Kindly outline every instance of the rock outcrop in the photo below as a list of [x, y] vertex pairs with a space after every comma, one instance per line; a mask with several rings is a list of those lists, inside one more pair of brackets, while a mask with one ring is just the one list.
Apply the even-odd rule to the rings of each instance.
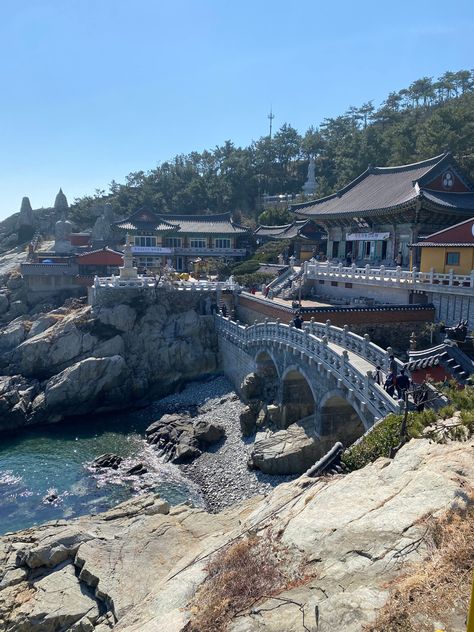
[[183, 631], [191, 616], [190, 601], [206, 575], [208, 557], [236, 538], [268, 534], [290, 553], [296, 550], [305, 559], [301, 583], [279, 594], [257, 600], [228, 625], [231, 632], [301, 632], [303, 611], [307, 627], [322, 632], [356, 632], [373, 619], [388, 597], [388, 583], [406, 569], [406, 562], [422, 560], [428, 549], [424, 539], [427, 518], [441, 514], [456, 505], [463, 507], [474, 478], [474, 446], [454, 442], [444, 446], [424, 440], [411, 440], [393, 460], [383, 458], [355, 473], [323, 480], [303, 477], [280, 487], [265, 498], [255, 498], [220, 514], [210, 515], [201, 510], [180, 506], [172, 508], [152, 494], [136, 498], [97, 516], [55, 522], [0, 538], [0, 629], [10, 632], [36, 629], [57, 632], [64, 629], [104, 632], [112, 627], [117, 632]]
[[302, 474], [322, 456], [321, 444], [315, 432], [313, 419], [308, 421], [296, 422], [285, 429], [273, 432], [268, 429], [257, 433], [251, 456], [251, 464], [265, 473], [272, 474]]
[[210, 445], [217, 442], [225, 436], [224, 428], [219, 424], [211, 422], [199, 421], [194, 423], [192, 418], [185, 418], [175, 414], [162, 415], [160, 420], [153, 423], [146, 429], [146, 437], [148, 442], [158, 447], [165, 460], [178, 464], [188, 462], [196, 458]]
[[[54, 422], [68, 416], [133, 405], [137, 401], [164, 396], [186, 381], [214, 372], [218, 365], [217, 340], [212, 317], [202, 315], [200, 293], [181, 293], [156, 290], [157, 294], [124, 294], [122, 302], [112, 306], [103, 305], [92, 312], [89, 306], [76, 309], [60, 308], [33, 321], [21, 317], [4, 327], [0, 334], [0, 374], [0, 408], [4, 414], [0, 422], [0, 430], [26, 424]], [[21, 383], [22, 387], [13, 398], [10, 394], [12, 385]]]

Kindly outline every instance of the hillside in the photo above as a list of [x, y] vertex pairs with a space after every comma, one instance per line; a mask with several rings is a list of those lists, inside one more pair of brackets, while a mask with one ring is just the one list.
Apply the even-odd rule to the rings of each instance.
[[[161, 213], [196, 213], [208, 208], [210, 212], [233, 211], [238, 220], [255, 218], [259, 213], [258, 200], [264, 194], [299, 193], [306, 178], [309, 155], [316, 156], [317, 197], [334, 192], [365, 170], [369, 164], [384, 166], [412, 163], [438, 154], [449, 148], [466, 172], [474, 177], [474, 82], [471, 71], [447, 72], [436, 81], [424, 77], [412, 83], [408, 88], [392, 93], [376, 108], [371, 100], [359, 107], [352, 107], [336, 118], [328, 118], [301, 134], [289, 124], [285, 124], [271, 137], [265, 136], [253, 142], [247, 147], [237, 147], [229, 140], [214, 149], [177, 156], [151, 170], [131, 172], [124, 183], [111, 182], [109, 191], [97, 191], [95, 195], [77, 199], [70, 214], [80, 227], [90, 225], [95, 217], [94, 207], [106, 200], [111, 202], [117, 215], [123, 216], [143, 205]], [[282, 219], [276, 216], [275, 224]]]

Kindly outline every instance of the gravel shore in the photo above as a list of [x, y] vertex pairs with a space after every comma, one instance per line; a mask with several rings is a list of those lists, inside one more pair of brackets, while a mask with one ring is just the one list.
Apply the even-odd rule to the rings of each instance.
[[197, 414], [193, 421], [205, 420], [219, 423], [225, 427], [226, 437], [191, 463], [179, 466], [183, 474], [199, 486], [209, 512], [217, 512], [241, 500], [260, 494], [266, 494], [278, 484], [294, 479], [296, 476], [274, 476], [247, 469], [247, 461], [252, 448], [253, 438], [243, 439], [240, 431], [239, 416], [244, 406], [225, 377], [216, 377], [207, 381], [191, 383], [181, 392], [171, 395], [153, 404], [154, 412], [158, 415], [189, 410]]

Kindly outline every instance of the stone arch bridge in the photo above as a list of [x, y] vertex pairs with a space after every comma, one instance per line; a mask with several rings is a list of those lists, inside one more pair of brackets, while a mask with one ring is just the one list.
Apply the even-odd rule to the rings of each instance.
[[216, 314], [219, 343], [224, 371], [237, 390], [247, 374], [254, 372], [263, 378], [270, 399], [279, 406], [284, 426], [303, 419], [307, 422], [311, 417], [314, 424], [314, 430], [323, 450], [338, 439], [349, 446], [377, 421], [392, 412], [399, 413], [403, 403], [393, 399], [374, 380], [372, 376], [377, 365], [387, 372], [391, 349], [384, 350], [371, 342], [368, 336], [362, 337], [349, 331], [348, 327], [341, 328], [332, 326], [328, 320], [326, 324], [310, 322], [301, 330], [279, 322], [267, 322], [247, 326]]

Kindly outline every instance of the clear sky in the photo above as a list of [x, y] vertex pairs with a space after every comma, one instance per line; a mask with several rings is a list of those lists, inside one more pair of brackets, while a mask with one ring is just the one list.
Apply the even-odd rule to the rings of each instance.
[[112, 179], [121, 182], [130, 171], [150, 169], [177, 154], [213, 147], [229, 139], [242, 146], [269, 132], [267, 114], [273, 106], [275, 129], [288, 121], [302, 133], [310, 126], [371, 99], [378, 105], [391, 90], [399, 90], [424, 75], [437, 77], [447, 70], [471, 69], [474, 61], [474, 2], [467, 0], [409, 0], [356, 2], [349, 0], [237, 0], [0, 0], [0, 219], [20, 209], [21, 197], [29, 195], [33, 208], [51, 205], [60, 186], [70, 200], [101, 188], [107, 189]]

